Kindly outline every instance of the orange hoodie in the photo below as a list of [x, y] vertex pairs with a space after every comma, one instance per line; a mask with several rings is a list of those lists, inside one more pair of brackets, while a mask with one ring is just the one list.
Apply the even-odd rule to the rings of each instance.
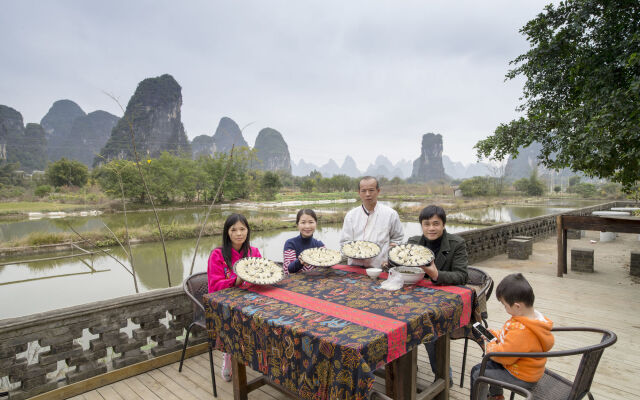
[[[545, 352], [550, 350], [555, 342], [551, 331], [553, 323], [536, 310], [536, 319], [519, 316], [514, 316], [506, 322], [501, 330], [492, 331], [498, 340], [486, 343], [486, 352]], [[537, 382], [543, 375], [547, 358], [540, 358], [492, 357], [492, 360], [501, 364], [515, 377], [526, 382]]]

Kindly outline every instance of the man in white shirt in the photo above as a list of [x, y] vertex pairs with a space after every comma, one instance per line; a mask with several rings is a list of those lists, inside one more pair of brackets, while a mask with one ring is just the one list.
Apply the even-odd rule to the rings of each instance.
[[380, 254], [373, 259], [365, 260], [349, 260], [349, 265], [362, 265], [368, 267], [380, 267], [387, 264], [388, 252], [389, 248], [402, 243], [404, 236], [403, 228], [397, 212], [389, 207], [378, 203], [377, 199], [380, 192], [379, 184], [376, 178], [369, 176], [364, 176], [359, 183], [359, 196], [362, 201], [362, 205], [351, 210], [346, 214], [340, 239], [341, 245], [348, 241], [361, 240], [377, 243], [381, 248]]

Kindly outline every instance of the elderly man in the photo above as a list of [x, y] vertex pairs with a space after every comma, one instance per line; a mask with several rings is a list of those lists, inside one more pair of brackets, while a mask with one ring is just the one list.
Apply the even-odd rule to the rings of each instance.
[[358, 186], [359, 196], [362, 201], [362, 205], [349, 211], [345, 217], [340, 240], [341, 245], [348, 241], [359, 240], [371, 241], [379, 245], [381, 249], [380, 254], [373, 259], [365, 260], [355, 260], [349, 259], [349, 265], [361, 265], [367, 267], [380, 267], [387, 264], [387, 254], [390, 246], [394, 246], [402, 243], [404, 236], [403, 228], [397, 212], [389, 207], [378, 203], [377, 199], [380, 192], [379, 184], [376, 178], [369, 176], [365, 176], [359, 182]]

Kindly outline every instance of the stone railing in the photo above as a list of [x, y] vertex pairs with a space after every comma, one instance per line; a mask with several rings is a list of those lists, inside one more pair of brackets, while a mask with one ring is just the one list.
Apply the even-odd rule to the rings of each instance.
[[618, 206], [625, 206], [629, 204], [628, 202], [611, 202], [560, 213], [526, 219], [511, 223], [507, 223], [458, 233], [466, 242], [469, 263], [475, 263], [495, 256], [506, 252], [508, 240], [515, 236], [529, 236], [534, 238], [534, 240], [539, 240], [550, 236], [556, 234], [556, 216], [560, 214], [581, 215], [590, 215], [592, 211], [606, 210]]
[[[17, 318], [0, 320], [0, 392], [9, 391], [10, 399], [24, 399], [143, 361], [152, 359], [181, 349], [184, 329], [191, 322], [193, 313], [192, 305], [180, 287], [174, 287]], [[470, 263], [476, 262], [506, 252], [507, 241], [513, 236], [529, 236], [540, 239], [555, 233], [556, 215], [549, 215], [460, 233], [466, 239]], [[616, 202], [579, 209], [567, 213], [578, 215], [587, 215], [596, 210], [601, 210], [628, 203]], [[206, 338], [203, 332], [196, 330], [190, 339], [190, 344], [202, 343]]]
[[[193, 313], [192, 305], [180, 286], [149, 292], [11, 319], [0, 321], [0, 378], [2, 382], [2, 391], [9, 391], [10, 399], [23, 399], [117, 369], [182, 349], [182, 342], [177, 338], [183, 335], [184, 329], [191, 322]], [[201, 342], [206, 338], [203, 332], [196, 330], [189, 344]]]

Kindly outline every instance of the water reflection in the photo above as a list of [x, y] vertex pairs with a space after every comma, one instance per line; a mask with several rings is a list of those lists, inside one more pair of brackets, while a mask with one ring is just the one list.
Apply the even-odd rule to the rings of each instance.
[[460, 212], [448, 214], [449, 218], [454, 219], [472, 221], [478, 221], [492, 223], [507, 223], [529, 218], [570, 211], [576, 207], [562, 206], [540, 205], [505, 205], [503, 206], [497, 206], [468, 210]]

